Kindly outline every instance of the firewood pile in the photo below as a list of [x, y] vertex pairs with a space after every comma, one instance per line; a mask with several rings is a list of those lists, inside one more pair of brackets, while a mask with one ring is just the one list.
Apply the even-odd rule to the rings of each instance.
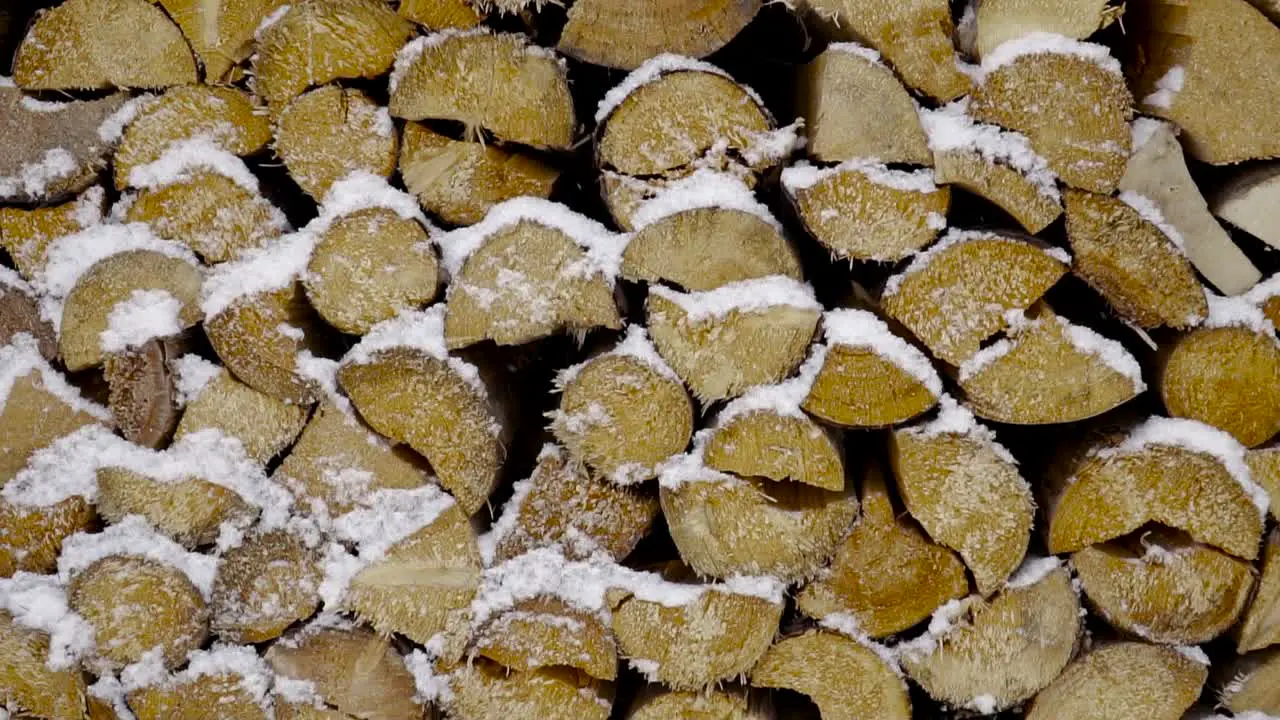
[[49, 0], [0, 6], [0, 718], [60, 720], [802, 720], [1002, 717], [1036, 720], [1161, 720], [1280, 717], [1280, 141], [1280, 2], [1272, 0], [122, 0]]

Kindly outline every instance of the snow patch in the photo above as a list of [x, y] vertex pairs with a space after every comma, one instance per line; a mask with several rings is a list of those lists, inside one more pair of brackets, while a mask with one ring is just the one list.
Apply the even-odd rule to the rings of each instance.
[[403, 310], [395, 317], [376, 324], [342, 359], [341, 364], [369, 364], [375, 361], [378, 352], [398, 348], [407, 348], [420, 351], [436, 359], [444, 362], [482, 396], [487, 396], [487, 391], [477, 367], [448, 353], [444, 337], [444, 317], [447, 307], [441, 303], [422, 310]]
[[1173, 647], [1178, 653], [1191, 660], [1207, 667], [1211, 666], [1211, 662], [1208, 656], [1199, 646], [1191, 645], [1181, 645]]
[[661, 376], [683, 386], [683, 382], [670, 366], [657, 351], [648, 335], [647, 329], [643, 325], [633, 324], [628, 327], [623, 340], [607, 352], [595, 357], [561, 370], [557, 375], [555, 383], [557, 389], [562, 389], [573, 381], [589, 363], [604, 357], [628, 357], [638, 361]]
[[937, 153], [956, 151], [976, 153], [988, 162], [1001, 164], [1019, 172], [1036, 187], [1040, 194], [1058, 204], [1062, 198], [1057, 185], [1057, 176], [1044, 158], [1036, 152], [1027, 136], [991, 124], [981, 123], [968, 114], [969, 101], [965, 99], [950, 103], [936, 110], [922, 109], [918, 113], [932, 152]]
[[79, 660], [94, 649], [95, 632], [83, 617], [71, 610], [68, 604], [66, 582], [55, 575], [42, 575], [19, 571], [9, 578], [0, 578], [0, 608], [9, 613], [18, 625], [49, 634], [49, 648], [46, 663], [51, 670], [68, 670], [77, 666]]
[[892, 332], [887, 324], [873, 313], [855, 309], [839, 309], [826, 312], [823, 316], [823, 334], [828, 346], [837, 345], [868, 349], [897, 366], [919, 381], [935, 397], [942, 396], [942, 384], [940, 378], [932, 364], [923, 352]]
[[793, 195], [797, 191], [807, 189], [835, 175], [852, 172], [857, 172], [875, 184], [902, 191], [928, 194], [938, 191], [932, 169], [924, 168], [911, 171], [895, 170], [874, 159], [857, 158], [840, 163], [833, 167], [821, 168], [811, 165], [805, 160], [783, 170], [781, 178], [784, 187]]
[[108, 314], [107, 327], [100, 334], [100, 347], [103, 353], [121, 352], [131, 347], [137, 347], [153, 339], [175, 336], [182, 332], [183, 326], [179, 316], [182, 308], [181, 301], [165, 290], [137, 290], [133, 291], [129, 298], [116, 304]]
[[1071, 55], [1091, 62], [1106, 71], [1116, 75], [1122, 75], [1121, 63], [1112, 56], [1108, 47], [1103, 45], [1076, 40], [1059, 34], [1038, 31], [1028, 33], [1017, 38], [1004, 42], [982, 57], [981, 69], [987, 75], [1027, 55], [1052, 54]]
[[[668, 53], [664, 53], [651, 58], [629, 74], [617, 85], [608, 91], [598, 105], [594, 118], [598, 126], [629, 96], [639, 88], [655, 81], [665, 74], [676, 72], [703, 72], [720, 76], [736, 83], [730, 74], [715, 65], [687, 57]], [[765, 104], [758, 94], [749, 87], [739, 84], [757, 105], [764, 109]]]
[[108, 409], [83, 398], [78, 389], [68, 383], [62, 374], [51, 366], [39, 352], [37, 339], [27, 333], [18, 333], [13, 336], [8, 344], [0, 348], [0, 410], [6, 406], [8, 396], [18, 379], [39, 372], [42, 387], [74, 411], [85, 413], [99, 420], [108, 421], [113, 417]]
[[188, 551], [179, 544], [156, 532], [140, 515], [129, 515], [117, 523], [108, 526], [98, 533], [77, 533], [65, 539], [58, 561], [58, 578], [68, 584], [73, 577], [98, 561], [112, 556], [123, 556], [143, 558], [172, 567], [182, 572], [199, 591], [207, 602], [210, 598], [218, 561], [216, 557]]
[[815, 345], [795, 376], [776, 384], [755, 386], [727, 404], [716, 417], [714, 428], [723, 428], [735, 419], [758, 412], [771, 412], [779, 416], [809, 420], [801, 407], [824, 364], [828, 348], [820, 345]]
[[723, 318], [732, 312], [745, 313], [763, 312], [778, 306], [788, 306], [804, 310], [822, 311], [822, 307], [815, 298], [812, 287], [807, 284], [786, 276], [775, 275], [733, 282], [709, 291], [686, 293], [676, 291], [660, 285], [654, 285], [649, 288], [649, 292], [674, 303], [684, 311], [689, 321], [694, 321]]
[[1006, 589], [1014, 589], [1028, 587], [1041, 581], [1052, 572], [1062, 566], [1061, 560], [1055, 556], [1039, 557], [1028, 555], [1018, 569], [1006, 582]]
[[153, 95], [147, 94], [129, 99], [99, 125], [97, 133], [100, 140], [109, 145], [113, 145], [120, 141], [126, 128], [137, 116], [140, 111], [157, 98]]
[[175, 382], [176, 400], [179, 406], [185, 406], [196, 400], [208, 385], [218, 377], [224, 368], [194, 354], [186, 354], [170, 362], [171, 366], [177, 375]]
[[142, 189], [155, 189], [193, 180], [198, 172], [209, 172], [226, 177], [250, 193], [257, 194], [259, 190], [258, 180], [240, 158], [226, 150], [209, 136], [201, 135], [170, 144], [159, 158], [149, 163], [132, 167], [127, 178], [130, 185]]
[[265, 17], [261, 21], [254, 31], [254, 41], [260, 43], [263, 41], [263, 37], [267, 30], [280, 21], [290, 11], [292, 6], [288, 3], [279, 7]]
[[1143, 116], [1138, 116], [1131, 122], [1131, 154], [1137, 154], [1156, 133], [1166, 126], [1173, 127], [1176, 133], [1176, 127], [1170, 124], [1160, 120]]
[[1156, 81], [1153, 92], [1143, 98], [1142, 103], [1148, 106], [1164, 109], [1171, 108], [1176, 96], [1183, 88], [1186, 76], [1185, 69], [1180, 65], [1174, 65], [1160, 78]]
[[1185, 254], [1186, 250], [1185, 241], [1178, 229], [1166, 221], [1158, 205], [1149, 198], [1132, 191], [1124, 191], [1119, 194], [1118, 199], [1139, 213], [1142, 218], [1154, 225], [1176, 246], [1179, 252]]
[[741, 179], [731, 174], [703, 168], [687, 176], [674, 181], [659, 190], [653, 198], [643, 203], [632, 215], [632, 223], [637, 230], [670, 216], [700, 208], [717, 208], [740, 211], [757, 216], [781, 233], [783, 227], [766, 206], [758, 201], [753, 193]]
[[934, 419], [902, 430], [902, 432], [922, 438], [930, 438], [942, 435], [958, 435], [967, 437], [988, 447], [1003, 461], [1015, 466], [1019, 463], [1014, 456], [997, 441], [995, 433], [977, 420], [973, 414], [950, 396], [943, 394], [939, 401], [939, 412]]
[[23, 163], [15, 176], [0, 177], [0, 198], [22, 195], [37, 197], [43, 195], [53, 183], [73, 176], [80, 171], [80, 163], [71, 152], [63, 148], [52, 148], [46, 150], [39, 161]]
[[829, 51], [855, 55], [881, 67], [885, 67], [884, 63], [879, 52], [873, 49], [855, 42], [839, 42], [829, 44], [826, 49]]
[[1261, 335], [1275, 338], [1275, 327], [1254, 301], [1253, 291], [1244, 296], [1222, 296], [1206, 291], [1205, 295], [1208, 304], [1209, 314], [1203, 325], [1211, 328], [1240, 327]]

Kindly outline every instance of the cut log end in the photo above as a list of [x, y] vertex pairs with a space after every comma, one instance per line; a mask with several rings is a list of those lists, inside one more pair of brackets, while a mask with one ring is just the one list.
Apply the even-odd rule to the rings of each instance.
[[801, 413], [797, 416], [787, 415], [771, 410], [761, 410], [737, 416], [713, 429], [705, 448], [705, 462], [708, 467], [746, 477], [761, 477], [776, 481], [790, 480], [837, 492], [845, 488], [845, 469], [838, 437]]
[[284, 532], [277, 531], [253, 535], [222, 556], [214, 581], [211, 603], [212, 628], [221, 638], [238, 643], [261, 643], [277, 638], [291, 625], [310, 616], [320, 604], [317, 590], [322, 578], [316, 553], [295, 536]]
[[292, 100], [281, 110], [276, 124], [274, 150], [285, 164], [291, 178], [313, 198], [323, 198], [333, 184], [353, 172], [361, 171], [384, 177], [390, 176], [395, 170], [399, 144], [396, 128], [386, 109], [379, 107], [362, 91], [329, 85], [302, 94]]
[[1061, 201], [1045, 193], [1043, 189], [1019, 171], [1007, 166], [986, 160], [980, 153], [964, 150], [937, 152], [933, 156], [936, 182], [955, 185], [990, 201], [1008, 213], [1029, 233], [1039, 233], [1053, 223], [1062, 213]]
[[1247, 447], [1257, 446], [1272, 438], [1280, 429], [1280, 347], [1272, 333], [1258, 333], [1244, 327], [1199, 328], [1176, 339], [1167, 347], [1158, 378], [1162, 400], [1171, 415], [1200, 421], [1226, 431]]
[[883, 718], [887, 720], [907, 720], [913, 716], [905, 682], [896, 671], [871, 649], [849, 638], [827, 631], [808, 631], [801, 635], [785, 638], [773, 645], [750, 673], [750, 683], [756, 687], [790, 689], [807, 695], [821, 711], [823, 719], [848, 720], [865, 717]]
[[1098, 698], [1107, 698], [1111, 713], [1100, 717], [1180, 717], [1199, 697], [1208, 674], [1206, 666], [1172, 648], [1133, 642], [1119, 642], [1098, 647], [1078, 658], [1050, 685], [1035, 697], [1027, 712], [1027, 720], [1072, 720], [1098, 712]]
[[582, 61], [614, 68], [633, 70], [651, 57], [666, 53], [698, 58], [707, 56], [725, 45], [747, 25], [763, 5], [762, 0], [695, 0], [640, 0], [623, 7], [606, 0], [587, 0], [572, 7], [557, 47], [561, 52]]

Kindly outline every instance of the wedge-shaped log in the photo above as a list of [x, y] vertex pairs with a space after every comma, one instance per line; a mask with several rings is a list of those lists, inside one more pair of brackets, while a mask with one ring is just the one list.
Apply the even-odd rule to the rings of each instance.
[[1242, 620], [1235, 630], [1237, 652], [1242, 654], [1280, 643], [1280, 530], [1272, 530], [1264, 544], [1257, 589], [1244, 612]]
[[1173, 648], [1134, 642], [1117, 642], [1097, 647], [1073, 661], [1056, 680], [1034, 698], [1027, 712], [1027, 720], [1123, 720], [1139, 716], [1153, 720], [1179, 720], [1183, 714], [1199, 697], [1208, 674], [1207, 666]]
[[799, 257], [768, 208], [757, 201], [744, 183], [736, 177], [710, 171], [698, 171], [687, 177], [671, 183], [637, 208], [632, 220], [636, 229], [627, 243], [622, 256], [621, 273], [627, 279], [652, 283], [662, 281], [675, 284], [688, 291], [707, 291], [734, 282], [773, 275], [802, 279]]
[[455, 32], [416, 39], [400, 51], [390, 85], [390, 112], [407, 120], [450, 120], [463, 123], [473, 132], [487, 130], [503, 140], [542, 148], [567, 149], [573, 144], [577, 124], [569, 89], [566, 64], [553, 53], [532, 44], [524, 35], [497, 33], [481, 28], [471, 31]]
[[46, 264], [46, 252], [55, 239], [75, 233], [101, 221], [103, 215], [106, 195], [102, 188], [94, 186], [88, 189], [77, 198], [57, 205], [31, 208], [9, 207], [0, 208], [0, 244], [8, 253], [19, 274], [27, 281], [34, 280]]
[[190, 327], [201, 319], [199, 300], [201, 276], [196, 263], [178, 253], [166, 253], [150, 250], [127, 250], [109, 256], [92, 265], [78, 280], [67, 295], [62, 312], [60, 332], [60, 354], [69, 371], [83, 370], [101, 364], [104, 359], [104, 331], [108, 331], [119, 306], [137, 302], [136, 294], [158, 291], [177, 301], [177, 314], [173, 319], [176, 329]]
[[1071, 258], [1060, 250], [1041, 246], [1015, 237], [996, 233], [953, 230], [926, 252], [916, 256], [904, 271], [890, 278], [881, 296], [881, 302], [886, 313], [903, 324], [926, 345], [934, 356], [958, 366], [979, 350], [980, 343], [1007, 326], [1006, 313], [1011, 310], [1025, 310], [1066, 273]]
[[1280, 649], [1272, 648], [1240, 657], [1226, 667], [1223, 676], [1230, 679], [1219, 691], [1219, 702], [1237, 717], [1273, 716], [1280, 711]]
[[210, 84], [228, 80], [232, 67], [249, 58], [259, 27], [285, 4], [284, 0], [216, 0], [209, 2], [198, 0], [161, 0], [159, 4], [180, 28], [203, 66], [205, 82]]
[[415, 681], [400, 656], [391, 645], [391, 639], [341, 621], [334, 616], [322, 615], [320, 619], [275, 643], [264, 656], [277, 676], [310, 682], [324, 704], [337, 709], [346, 717], [363, 717], [384, 720], [422, 720], [423, 708], [413, 700]]
[[416, 196], [424, 208], [448, 223], [466, 226], [480, 222], [494, 205], [521, 196], [548, 198], [559, 175], [559, 170], [530, 155], [513, 148], [500, 147], [494, 144], [469, 140], [457, 140], [435, 132], [421, 123], [405, 123], [399, 159], [399, 170], [408, 191]]
[[622, 487], [595, 477], [580, 463], [574, 461], [564, 449], [554, 445], [546, 445], [539, 456], [539, 461], [530, 477], [515, 484], [513, 492], [491, 534], [482, 539], [482, 551], [495, 563], [500, 563], [539, 547], [561, 544], [569, 558], [581, 559], [602, 551], [618, 562], [628, 555], [648, 532], [659, 511], [657, 495], [642, 490]]
[[[314, 346], [315, 313], [307, 302], [301, 284], [289, 283], [285, 287], [238, 298], [216, 313], [206, 317], [204, 329], [218, 357], [237, 379], [259, 392], [291, 404], [306, 405], [317, 399], [317, 389], [312, 381], [299, 375], [296, 361], [300, 352]], [[227, 274], [248, 271], [249, 264], [240, 268], [239, 263], [227, 263]], [[269, 246], [258, 258], [271, 258]], [[206, 308], [209, 288], [206, 284]]]
[[724, 46], [748, 24], [764, 4], [762, 0], [697, 0], [648, 0], [622, 5], [605, 0], [588, 0], [572, 7], [557, 46], [558, 51], [585, 62], [628, 70], [636, 68], [650, 58], [665, 53], [699, 58], [707, 56]]
[[[1213, 0], [1201, 3], [1186, 3], [1173, 0], [1159, 0], [1137, 6], [1128, 18], [1135, 29], [1135, 63], [1129, 70], [1134, 79], [1134, 96], [1140, 99], [1142, 110], [1174, 122], [1185, 131], [1188, 151], [1199, 160], [1214, 164], [1228, 164], [1280, 155], [1280, 137], [1273, 120], [1280, 111], [1280, 93], [1274, 64], [1263, 60], [1280, 52], [1280, 28], [1244, 0]], [[1236, 54], [1226, 50], [1242, 41], [1258, 53]], [[1215, 89], [1230, 86], [1234, 91], [1224, 98]]]
[[974, 91], [972, 109], [977, 120], [993, 123], [1028, 136], [1033, 147], [1068, 186], [1106, 194], [1114, 190], [1124, 172], [1131, 140], [1128, 122], [1132, 115], [1132, 101], [1119, 65], [1105, 46], [1071, 40], [1061, 36], [1034, 33], [1004, 43], [983, 57], [984, 82]]
[[49, 505], [35, 506], [0, 500], [0, 577], [9, 577], [20, 571], [45, 574], [55, 571], [63, 540], [76, 533], [89, 531], [98, 519], [94, 507], [81, 496], [76, 495]]
[[[203, 136], [227, 152], [241, 157], [254, 154], [265, 148], [272, 136], [270, 122], [248, 94], [234, 87], [215, 87], [200, 85], [185, 85], [172, 88], [143, 104], [125, 127], [112, 161], [115, 186], [119, 189], [127, 188], [132, 168], [156, 162], [173, 143]], [[225, 4], [235, 4], [247, 9], [252, 5], [280, 4], [275, 0], [252, 0], [236, 3], [231, 0], [219, 0]], [[167, 0], [166, 5], [182, 0]]]
[[105, 356], [103, 370], [108, 386], [108, 404], [117, 427], [125, 438], [144, 447], [156, 448], [167, 442], [172, 436], [178, 424], [180, 414], [176, 402], [175, 378], [169, 365], [171, 359], [182, 353], [181, 338], [150, 339], [142, 344], [111, 352]]
[[921, 622], [946, 602], [966, 596], [970, 592], [964, 565], [953, 552], [930, 541], [916, 524], [896, 512], [879, 462], [871, 462], [862, 476], [861, 498], [862, 516], [838, 548], [825, 575], [805, 586], [796, 597], [797, 608], [806, 615], [832, 623], [845, 619], [867, 636], [878, 638], [901, 632]]
[[[352, 611], [383, 634], [398, 633], [424, 644], [455, 625], [473, 599], [480, 577], [480, 557], [468, 518], [450, 496], [433, 484], [410, 490], [381, 490], [373, 493], [367, 504], [336, 520], [337, 536], [357, 545], [358, 557], [344, 593], [334, 572], [328, 569], [321, 595], [327, 606]], [[396, 526], [385, 532], [378, 525], [381, 518], [394, 518]], [[335, 565], [326, 558], [326, 567]]]
[[574, 608], [565, 602], [552, 598], [533, 598], [516, 604], [510, 609], [496, 615], [472, 633], [471, 652], [483, 656], [517, 672], [530, 672], [541, 668], [570, 667], [598, 680], [611, 681], [616, 678], [618, 659], [614, 638], [608, 625], [595, 614]]
[[946, 215], [950, 202], [950, 189], [935, 185], [932, 171], [925, 169], [912, 171], [892, 170], [879, 161], [860, 158], [844, 162], [832, 168], [818, 168], [805, 164], [790, 167], [782, 172], [782, 183], [809, 232], [836, 258], [855, 260], [897, 261], [914, 253], [932, 242], [946, 226]]
[[144, 0], [69, 0], [38, 17], [29, 29], [14, 59], [14, 80], [22, 88], [32, 90], [84, 90], [118, 88], [157, 88], [198, 82], [198, 73], [195, 59], [180, 30], [161, 9]]
[[971, 80], [959, 70], [951, 37], [954, 29], [950, 8], [946, 0], [913, 0], [903, 3], [877, 1], [868, 3], [855, 0], [808, 0], [809, 7], [828, 22], [828, 30], [841, 40], [857, 39], [879, 51], [909, 86], [937, 100], [949, 101], [970, 91]]
[[1031, 32], [1046, 32], [1081, 40], [1087, 38], [1099, 29], [1107, 27], [1123, 16], [1123, 5], [1112, 5], [1109, 0], [1078, 0], [1066, 3], [1058, 3], [1053, 0], [995, 0], [984, 5], [979, 4], [976, 12], [977, 48], [979, 56], [985, 56], [1006, 41], [1015, 40]]
[[1164, 229], [1163, 217], [1144, 196], [1127, 193], [1117, 198], [1068, 189], [1065, 200], [1068, 236], [1074, 258], [1073, 270], [1099, 292], [1116, 311], [1143, 328], [1165, 326], [1183, 329], [1197, 324], [1207, 316], [1208, 309], [1203, 290], [1179, 242], [1182, 238], [1175, 229]]
[[445, 321], [445, 338], [450, 349], [458, 349], [489, 339], [501, 345], [519, 345], [564, 331], [584, 333], [594, 328], [621, 329], [622, 324], [613, 291], [623, 239], [600, 225], [558, 204], [534, 198], [518, 198], [493, 207], [483, 223], [450, 232], [441, 239], [445, 266], [451, 277]]
[[1241, 172], [1230, 180], [1214, 194], [1209, 205], [1214, 215], [1262, 240], [1273, 247], [1280, 247], [1280, 226], [1274, 220], [1269, 212], [1280, 200], [1280, 164], [1272, 163]]
[[705, 468], [698, 451], [669, 465], [661, 477], [660, 501], [671, 535], [684, 561], [702, 575], [724, 578], [735, 574], [770, 575], [789, 582], [812, 577], [834, 552], [856, 516], [859, 503], [850, 488], [836, 493], [801, 483], [776, 483], [760, 479], [744, 479]]
[[875, 52], [854, 43], [835, 43], [802, 68], [798, 81], [797, 97], [801, 115], [805, 118], [806, 152], [813, 159], [824, 162], [841, 162], [863, 158], [875, 158], [884, 163], [932, 164], [933, 159], [911, 97], [889, 68], [879, 61]]
[[574, 457], [585, 463], [601, 478], [624, 485], [655, 478], [662, 462], [686, 449], [694, 429], [694, 408], [680, 379], [655, 350], [642, 326], [634, 325], [628, 328], [626, 337], [609, 351], [566, 369], [556, 377], [562, 395], [559, 407], [550, 414], [552, 432]]
[[531, 672], [514, 672], [492, 662], [481, 659], [461, 664], [450, 675], [451, 700], [444, 704], [451, 716], [462, 720], [485, 720], [520, 717], [524, 715], [552, 720], [606, 720], [610, 715], [614, 694], [613, 683], [596, 680], [579, 671], [561, 667], [542, 668]]
[[226, 370], [189, 354], [172, 362], [178, 374], [178, 386], [185, 394], [185, 407], [174, 436], [175, 441], [202, 430], [215, 429], [240, 441], [249, 457], [264, 465], [291, 444], [307, 423], [306, 410], [260, 392], [238, 381]]
[[1259, 312], [1246, 306], [1241, 310], [1254, 321], [1227, 325], [1225, 320], [1242, 304], [1236, 299], [1213, 298], [1210, 306], [1212, 311], [1207, 325], [1177, 337], [1163, 351], [1157, 379], [1162, 399], [1170, 415], [1200, 421], [1226, 431], [1249, 448], [1264, 443], [1280, 431], [1280, 346], [1268, 321], [1262, 319]]
[[344, 332], [364, 335], [377, 323], [394, 318], [399, 312], [426, 305], [436, 298], [441, 282], [438, 262], [428, 232], [417, 219], [403, 217], [386, 207], [374, 207], [355, 211], [340, 218], [322, 232], [316, 245], [303, 282], [309, 302], [329, 324]]
[[1234, 625], [1247, 604], [1254, 585], [1253, 569], [1250, 564], [1209, 547], [1199, 544], [1176, 532], [1143, 533], [1136, 542], [1114, 541], [1090, 547], [1072, 554], [1071, 562], [1076, 571], [1086, 598], [1096, 612], [1117, 628], [1156, 643], [1190, 645], [1210, 641]]
[[924, 353], [892, 332], [887, 324], [870, 311], [854, 309], [838, 309], [824, 313], [822, 323], [824, 359], [801, 406], [804, 410], [827, 423], [849, 428], [868, 428], [883, 427], [906, 421], [925, 412], [936, 404], [942, 392], [941, 380]]
[[906, 685], [899, 671], [869, 647], [842, 635], [824, 630], [811, 630], [801, 634], [781, 639], [770, 648], [751, 671], [749, 679], [752, 686], [793, 690], [809, 697], [820, 710], [824, 719], [839, 720], [873, 717], [889, 720], [907, 720], [913, 716]]
[[30, 713], [33, 717], [50, 718], [83, 718], [87, 700], [83, 673], [77, 668], [52, 669], [45, 662], [49, 654], [50, 638], [47, 633], [22, 626], [7, 612], [0, 612], [0, 691], [11, 711]]
[[1156, 222], [1168, 236], [1180, 238], [1182, 249], [1195, 267], [1220, 291], [1229, 295], [1239, 294], [1253, 286], [1261, 277], [1258, 270], [1212, 216], [1198, 186], [1188, 170], [1182, 144], [1178, 141], [1178, 129], [1170, 123], [1138, 117], [1133, 123], [1133, 152], [1118, 186], [1124, 199], [1140, 196], [1149, 202], [1137, 202], [1152, 218], [1161, 217], [1165, 223]]
[[1187, 532], [1195, 541], [1213, 546], [1246, 560], [1257, 558], [1268, 501], [1267, 493], [1252, 481], [1245, 459], [1245, 449], [1226, 433], [1195, 421], [1154, 417], [1135, 427], [1115, 443], [1104, 440], [1072, 461], [1053, 468], [1047, 479], [1047, 544], [1050, 552], [1074, 552], [1095, 544], [1127, 535], [1151, 521]]
[[126, 692], [127, 705], [139, 720], [161, 720], [165, 718], [180, 717], [192, 720], [266, 720], [272, 717], [270, 700], [267, 696], [267, 685], [274, 680], [272, 672], [252, 647], [238, 645], [218, 644], [207, 650], [191, 652], [186, 670], [177, 673], [148, 675], [141, 679], [131, 679]]
[[1047, 192], [1048, 186], [1039, 184], [1013, 166], [991, 159], [978, 150], [958, 149], [937, 152], [934, 156], [934, 178], [938, 183], [958, 186], [990, 201], [1008, 213], [1029, 233], [1041, 232], [1056, 220], [1062, 213], [1057, 191]]
[[265, 29], [257, 40], [253, 64], [257, 93], [266, 100], [273, 113], [278, 112], [289, 100], [311, 87], [346, 78], [371, 78], [381, 75], [391, 68], [398, 50], [413, 33], [413, 24], [400, 17], [387, 5], [376, 0], [306, 0], [292, 5], [284, 15]]
[[904, 504], [934, 542], [957, 551], [973, 574], [978, 590], [985, 597], [997, 591], [1024, 560], [1033, 521], [1034, 507], [1030, 488], [1017, 469], [1016, 461], [996, 440], [994, 434], [975, 420], [972, 414], [945, 396], [937, 419], [891, 433], [890, 458]]
[[775, 717], [774, 708], [766, 692], [745, 692], [730, 688], [713, 690], [685, 691], [668, 690], [652, 684], [642, 687], [623, 716], [627, 720], [668, 720], [673, 717], [682, 720], [765, 720]]
[[1074, 422], [1099, 415], [1134, 398], [1146, 389], [1140, 364], [1121, 344], [1054, 314], [1046, 308], [1040, 308], [1035, 318], [1021, 321], [1010, 330], [1007, 337], [979, 351], [959, 367], [959, 382], [969, 408], [980, 417], [999, 422], [1030, 425]]
[[398, 11], [400, 15], [430, 30], [437, 31], [453, 28], [463, 30], [473, 28], [485, 18], [469, 0], [405, 0], [399, 4]]
[[[1, 87], [0, 92], [0, 130], [6, 138], [7, 153], [0, 160], [0, 199], [7, 201], [44, 202], [84, 190], [93, 183], [109, 158], [112, 137], [99, 134], [134, 106], [125, 93], [116, 93], [99, 99], [32, 105], [34, 101], [16, 87]], [[52, 208], [27, 210], [4, 207], [3, 215], [36, 216], [58, 213]], [[29, 278], [31, 274], [24, 266], [27, 258], [17, 258], [19, 267]], [[6, 238], [6, 247], [14, 241]]]
[[369, 96], [358, 90], [327, 85], [294, 97], [280, 112], [275, 127], [274, 149], [296, 183], [315, 199], [323, 198], [334, 183], [357, 170], [384, 177], [390, 176], [395, 170], [399, 144], [396, 128], [386, 108], [378, 106]]
[[947, 604], [934, 615], [928, 633], [899, 648], [904, 671], [933, 697], [941, 702], [989, 714], [1014, 706], [1028, 699], [1056, 679], [1074, 655], [1082, 628], [1080, 600], [1072, 587], [1069, 573], [1052, 557], [1033, 562], [1027, 572], [988, 602], [977, 595]]
[[654, 285], [645, 304], [649, 329], [659, 353], [701, 401], [734, 398], [753, 386], [781, 381], [799, 367], [816, 330], [821, 310], [809, 286], [782, 275], [736, 282], [706, 292], [682, 293]]
[[302, 538], [282, 530], [249, 535], [239, 546], [229, 549], [220, 559], [211, 594], [211, 629], [222, 638], [235, 643], [260, 643], [278, 638], [292, 624], [310, 617], [320, 604], [318, 589], [322, 579], [318, 553], [306, 545]]
[[696, 585], [659, 580], [639, 593], [626, 596], [613, 608], [612, 627], [621, 655], [650, 680], [675, 689], [696, 690], [707, 688], [748, 672], [769, 648], [777, 631], [783, 609], [782, 586], [769, 578], [736, 578], [724, 584]]

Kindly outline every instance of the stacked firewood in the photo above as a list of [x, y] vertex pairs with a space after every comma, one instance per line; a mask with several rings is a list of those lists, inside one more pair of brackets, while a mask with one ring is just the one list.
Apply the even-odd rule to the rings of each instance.
[[311, 720], [895, 719], [1002, 715], [1040, 720], [1151, 720], [1280, 716], [1280, 299], [1280, 57], [1280, 4], [1272, 0], [574, 0], [74, 0], [0, 12], [0, 458], [0, 718]]

